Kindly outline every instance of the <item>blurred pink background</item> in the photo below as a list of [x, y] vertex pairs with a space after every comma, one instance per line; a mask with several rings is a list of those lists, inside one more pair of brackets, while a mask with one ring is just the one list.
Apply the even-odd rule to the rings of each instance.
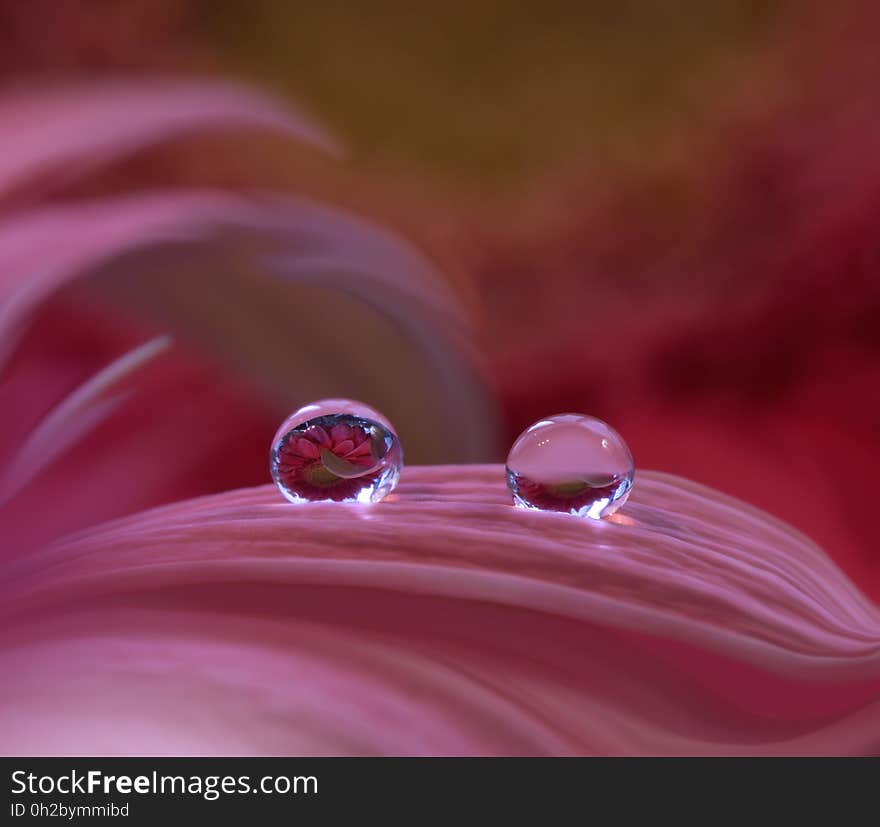
[[[537, 3], [451, 2], [439, 8], [383, 1], [360, 10], [341, 4], [161, 2], [0, 3], [0, 70], [7, 94], [43, 99], [58, 87], [91, 90], [111, 79], [220, 79], [241, 82], [304, 107], [347, 148], [342, 161], [262, 131], [205, 128], [129, 151], [75, 177], [63, 163], [47, 166], [0, 197], [0, 219], [8, 221], [6, 274], [15, 267], [13, 220], [35, 203], [50, 208], [177, 187], [250, 194], [265, 189], [300, 194], [352, 211], [415, 245], [433, 262], [470, 321], [473, 369], [485, 396], [482, 437], [463, 445], [469, 421], [448, 422], [449, 439], [418, 430], [419, 410], [430, 410], [431, 377], [404, 363], [403, 349], [388, 344], [370, 402], [407, 426], [408, 461], [498, 461], [519, 432], [541, 415], [570, 409], [606, 418], [628, 441], [638, 466], [684, 475], [749, 501], [799, 528], [822, 546], [868, 595], [880, 600], [880, 559], [874, 515], [880, 436], [880, 88], [880, 11], [873, 2], [687, 2], [670, 12], [666, 3]], [[305, 318], [270, 319], [248, 309], [239, 283], [211, 303], [198, 279], [183, 289], [158, 258], [142, 278], [103, 280], [100, 272], [47, 298], [11, 358], [0, 392], [6, 458], [45, 412], [108, 362], [169, 325], [198, 332], [145, 369], [139, 389], [103, 427], [58, 459], [58, 472], [23, 492], [11, 520], [14, 535], [36, 544], [44, 527], [31, 517], [47, 502], [59, 503], [53, 533], [181, 497], [267, 482], [266, 455], [272, 433], [297, 397], [276, 361], [328, 336], [351, 343], [368, 362], [373, 339], [359, 339], [341, 304], [302, 339]], [[17, 139], [15, 109], [8, 109], [0, 127], [7, 151]], [[149, 450], [131, 434], [149, 427]], [[74, 136], [57, 133], [59, 147]]]

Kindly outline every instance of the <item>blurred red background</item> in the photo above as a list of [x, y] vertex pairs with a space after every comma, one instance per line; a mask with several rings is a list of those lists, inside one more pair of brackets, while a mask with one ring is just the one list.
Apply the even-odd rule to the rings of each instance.
[[[606, 419], [627, 438], [639, 466], [684, 475], [747, 500], [800, 528], [828, 551], [865, 591], [880, 600], [880, 558], [873, 509], [880, 487], [872, 473], [880, 458], [880, 117], [875, 98], [880, 84], [880, 11], [875, 3], [689, 2], [670, 12], [666, 3], [523, 3], [513, 12], [503, 4], [452, 2], [441, 9], [386, 2], [361, 10], [333, 2], [310, 8], [284, 3], [133, 2], [0, 2], [0, 73], [7, 84], [83, 81], [130, 74], [212, 75], [242, 79], [306, 104], [353, 147], [346, 165], [293, 153], [278, 141], [204, 135], [140, 154], [83, 183], [45, 182], [53, 200], [191, 183], [234, 189], [267, 186], [311, 194], [366, 215], [416, 243], [438, 264], [473, 315], [485, 375], [502, 411], [502, 447], [535, 419], [552, 412], [577, 409]], [[210, 396], [234, 440], [216, 449], [218, 461], [181, 471], [176, 485], [147, 492], [131, 506], [266, 481], [265, 448], [281, 412], [245, 387], [204, 378], [203, 400]], [[140, 341], [134, 320], [105, 318], [86, 297], [71, 293], [46, 308], [29, 337], [29, 358], [55, 367], [70, 388], [106, 361], [106, 352]], [[177, 383], [193, 388], [193, 370], [157, 375], [155, 392]], [[192, 413], [191, 429], [204, 425], [201, 407]], [[497, 446], [487, 446], [485, 459], [504, 459]]]

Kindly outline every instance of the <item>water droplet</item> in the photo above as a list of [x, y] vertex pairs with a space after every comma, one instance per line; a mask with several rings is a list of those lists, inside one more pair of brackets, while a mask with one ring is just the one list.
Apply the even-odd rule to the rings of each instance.
[[379, 501], [396, 487], [403, 465], [403, 455], [400, 441], [389, 422], [376, 410], [354, 400], [342, 399], [326, 399], [304, 406], [289, 416], [276, 433], [270, 453], [270, 468], [273, 479], [284, 497], [294, 503], [325, 501], [370, 503]]
[[579, 516], [599, 519], [611, 515], [625, 503], [633, 484], [634, 466], [632, 455], [620, 435], [604, 422], [593, 417], [568, 413], [545, 418], [535, 423], [523, 432], [514, 443], [507, 458], [507, 481], [516, 505], [525, 508], [565, 512]]

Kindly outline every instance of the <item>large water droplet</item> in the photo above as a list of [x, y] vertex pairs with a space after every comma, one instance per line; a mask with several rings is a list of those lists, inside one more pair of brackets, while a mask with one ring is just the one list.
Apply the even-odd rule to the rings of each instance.
[[370, 503], [379, 501], [396, 487], [403, 464], [403, 455], [400, 441], [390, 424], [378, 411], [354, 400], [342, 399], [326, 399], [306, 405], [289, 416], [276, 433], [270, 453], [270, 468], [273, 479], [284, 497], [294, 503], [325, 501]]
[[567, 413], [548, 417], [535, 423], [523, 432], [514, 443], [507, 458], [507, 481], [516, 505], [520, 507], [563, 512], [596, 519], [609, 516], [625, 503], [631, 489], [634, 477], [634, 462], [628, 447], [618, 433], [603, 421], [584, 415]]

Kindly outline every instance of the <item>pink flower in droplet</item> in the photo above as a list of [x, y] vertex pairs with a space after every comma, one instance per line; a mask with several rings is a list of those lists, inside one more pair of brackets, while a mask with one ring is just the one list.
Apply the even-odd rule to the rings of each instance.
[[[317, 424], [293, 431], [283, 440], [277, 451], [276, 475], [279, 481], [290, 491], [306, 500], [325, 500], [342, 501], [356, 498], [359, 491], [374, 481], [380, 474], [371, 436], [361, 425], [339, 423], [327, 428]], [[342, 477], [326, 466], [326, 452], [330, 452], [335, 457], [350, 465], [364, 470], [364, 474], [350, 478]]]
[[563, 512], [574, 512], [586, 508], [601, 500], [611, 501], [621, 485], [621, 480], [613, 477], [608, 484], [593, 484], [587, 481], [555, 485], [539, 482], [526, 477], [518, 477], [517, 486], [519, 496], [535, 508]]

